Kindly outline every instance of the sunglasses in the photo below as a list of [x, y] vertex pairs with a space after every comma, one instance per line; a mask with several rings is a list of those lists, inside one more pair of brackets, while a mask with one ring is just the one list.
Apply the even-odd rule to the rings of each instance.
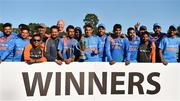
[[35, 42], [40, 42], [42, 40], [34, 40], [36, 39], [32, 40]]

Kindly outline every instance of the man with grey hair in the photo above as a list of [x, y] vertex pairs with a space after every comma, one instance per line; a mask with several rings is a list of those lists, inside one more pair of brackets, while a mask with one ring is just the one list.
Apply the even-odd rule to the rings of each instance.
[[57, 25], [59, 28], [59, 37], [62, 38], [67, 36], [64, 30], [64, 26], [65, 26], [64, 20], [59, 20], [57, 21]]

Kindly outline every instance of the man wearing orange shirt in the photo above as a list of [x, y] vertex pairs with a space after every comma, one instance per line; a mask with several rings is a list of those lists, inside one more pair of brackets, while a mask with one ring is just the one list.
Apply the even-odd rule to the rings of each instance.
[[24, 61], [31, 64], [34, 63], [46, 62], [47, 60], [44, 55], [44, 49], [41, 43], [42, 43], [41, 40], [41, 35], [40, 34], [37, 34], [33, 35], [31, 42], [31, 43], [26, 46], [24, 52]]

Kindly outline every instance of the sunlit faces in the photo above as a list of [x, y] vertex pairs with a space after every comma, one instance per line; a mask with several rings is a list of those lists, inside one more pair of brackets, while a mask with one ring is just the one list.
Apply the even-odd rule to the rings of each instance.
[[145, 42], [149, 41], [149, 36], [146, 34], [144, 34], [142, 38], [143, 40], [143, 42]]
[[115, 31], [114, 31], [116, 36], [120, 36], [121, 34], [121, 28], [116, 28]]
[[6, 35], [10, 35], [12, 31], [12, 29], [9, 25], [8, 27], [4, 27], [3, 31]]
[[70, 38], [74, 38], [75, 33], [75, 29], [71, 28], [70, 28], [66, 31], [68, 31], [68, 35]]
[[93, 28], [91, 27], [85, 27], [85, 34], [90, 37], [91, 35], [92, 37], [93, 32]]
[[51, 37], [53, 38], [57, 38], [59, 36], [59, 32], [58, 29], [54, 28], [51, 30]]
[[80, 36], [80, 31], [79, 30], [75, 30], [75, 35], [78, 39]]
[[29, 36], [29, 31], [27, 30], [21, 30], [21, 36], [23, 39], [27, 39]]
[[57, 26], [59, 27], [59, 31], [61, 32], [64, 31], [64, 22], [65, 21], [61, 20], [57, 22]]
[[173, 29], [169, 29], [169, 33], [171, 36], [175, 36], [177, 32], [175, 32], [177, 31]]
[[33, 46], [37, 47], [41, 45], [41, 37], [39, 36], [35, 36], [33, 39]]
[[98, 32], [100, 36], [103, 36], [105, 33], [105, 29], [101, 27], [99, 29], [98, 27]]
[[161, 32], [161, 28], [157, 26], [157, 27], [154, 28], [154, 32], [156, 33], [160, 33]]
[[135, 36], [135, 31], [134, 30], [130, 30], [128, 34], [128, 36], [132, 38], [133, 37]]
[[45, 34], [46, 32], [46, 28], [42, 27], [39, 27], [38, 30], [40, 34]]

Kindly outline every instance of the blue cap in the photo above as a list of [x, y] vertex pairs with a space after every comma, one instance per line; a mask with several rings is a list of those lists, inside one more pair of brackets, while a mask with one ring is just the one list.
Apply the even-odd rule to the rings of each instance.
[[98, 28], [101, 28], [106, 29], [104, 24], [100, 24], [99, 23]]
[[147, 30], [147, 27], [143, 25], [141, 27], [140, 25], [140, 30]]
[[80, 30], [81, 32], [81, 28], [79, 27], [75, 27], [76, 30]]
[[153, 28], [158, 27], [162, 27], [157, 23], [156, 22], [153, 26]]
[[75, 30], [78, 30], [81, 34], [82, 32], [82, 31], [80, 27], [75, 27]]
[[170, 29], [175, 30], [176, 30], [176, 26], [174, 25], [170, 25], [169, 27], [169, 31]]

